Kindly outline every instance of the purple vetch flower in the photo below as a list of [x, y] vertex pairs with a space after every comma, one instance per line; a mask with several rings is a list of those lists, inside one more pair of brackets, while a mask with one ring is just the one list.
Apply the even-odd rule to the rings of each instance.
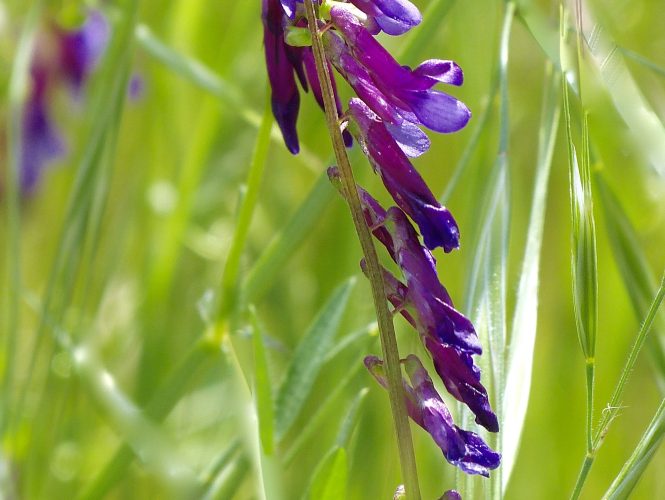
[[407, 0], [349, 0], [369, 17], [367, 23], [371, 24], [370, 31], [376, 33], [381, 30], [390, 35], [400, 35], [408, 31], [422, 21], [422, 16], [417, 7]]
[[450, 345], [438, 342], [431, 338], [425, 338], [425, 346], [430, 353], [436, 370], [450, 394], [458, 400], [466, 404], [476, 417], [475, 421], [491, 432], [499, 432], [499, 426], [497, 418], [491, 408], [486, 390], [480, 381], [481, 374], [479, 369], [474, 363], [471, 355], [463, 352]]
[[[262, 0], [262, 17], [264, 28], [264, 47], [267, 70], [271, 88], [271, 101], [273, 114], [283, 136], [286, 146], [292, 154], [297, 154], [300, 150], [296, 126], [300, 103], [300, 97], [296, 79], [300, 82], [302, 89], [306, 92], [311, 88], [315, 98], [322, 109], [324, 108], [322, 92], [311, 47], [296, 47], [288, 45], [285, 40], [286, 26], [306, 27], [305, 19], [296, 16], [298, 2], [294, 0]], [[338, 115], [342, 115], [342, 106], [337, 94], [337, 88], [330, 63], [328, 67], [336, 102]], [[345, 131], [344, 136], [345, 144], [350, 147], [352, 143], [351, 135]]]
[[283, 4], [278, 0], [263, 0], [262, 7], [262, 16], [264, 28], [264, 45], [267, 70], [272, 91], [271, 100], [273, 114], [283, 136], [285, 144], [292, 154], [298, 154], [299, 146], [296, 125], [300, 102], [300, 98], [294, 75], [294, 68], [288, 56], [288, 47], [284, 41], [284, 15]]
[[111, 32], [109, 22], [101, 12], [96, 10], [91, 10], [86, 19], [79, 29], [72, 31], [59, 30], [58, 36], [61, 56], [60, 69], [64, 78], [70, 85], [76, 96], [79, 96], [85, 82], [103, 54], [108, 44]]
[[[434, 131], [444, 133], [454, 132], [464, 127], [470, 118], [471, 114], [467, 107], [460, 101], [449, 95], [431, 88], [439, 82], [458, 86], [463, 83], [463, 74], [458, 65], [451, 61], [435, 60], [426, 61], [414, 70], [400, 65], [349, 10], [335, 5], [331, 10], [331, 19], [338, 32], [326, 32], [327, 43], [331, 48], [330, 57], [339, 59], [342, 55], [351, 54], [366, 71], [374, 85], [406, 121], [429, 128]], [[341, 64], [339, 69], [351, 84], [354, 76], [348, 64]], [[346, 48], [332, 39], [342, 34]], [[374, 107], [372, 102], [366, 102], [377, 114], [382, 115]], [[401, 122], [391, 122], [395, 125], [401, 125]]]
[[355, 131], [357, 138], [367, 155], [373, 167], [381, 177], [386, 187], [397, 204], [416, 222], [422, 233], [426, 246], [431, 249], [441, 246], [447, 253], [459, 247], [459, 228], [450, 211], [440, 204], [424, 181], [395, 141], [383, 122], [362, 100], [353, 98], [350, 102], [349, 116], [357, 127], [351, 127], [351, 132]]
[[[428, 374], [420, 361], [416, 356], [411, 354], [403, 362], [410, 384], [403, 380], [407, 410], [412, 420], [428, 432], [442, 451], [448, 462], [469, 474], [478, 474], [488, 477], [490, 470], [498, 467], [500, 463], [500, 454], [492, 450], [479, 435], [462, 429], [455, 425], [452, 417], [445, 403], [436, 390]], [[383, 363], [379, 358], [372, 356], [367, 356], [364, 362], [369, 371], [383, 387], [387, 388], [387, 380], [383, 370]]]
[[64, 83], [69, 86], [75, 98], [80, 98], [85, 84], [107, 45], [110, 35], [109, 23], [100, 11], [90, 10], [85, 21], [78, 29], [70, 31], [57, 27], [41, 33], [37, 40], [30, 68], [30, 91], [23, 110], [22, 137], [20, 163], [20, 178], [22, 192], [27, 194], [35, 190], [45, 166], [65, 154], [64, 141], [53, 122], [49, 105], [49, 100], [55, 87]]
[[19, 171], [21, 192], [28, 194], [34, 191], [39, 181], [43, 170], [47, 164], [61, 157], [65, 151], [64, 142], [53, 123], [49, 113], [46, 98], [47, 82], [49, 77], [42, 67], [33, 65], [31, 72], [32, 82], [32, 90], [23, 110], [22, 123], [22, 136]]

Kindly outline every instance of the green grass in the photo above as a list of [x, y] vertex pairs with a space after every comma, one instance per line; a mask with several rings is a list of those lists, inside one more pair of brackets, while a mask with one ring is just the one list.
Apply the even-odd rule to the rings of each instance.
[[[73, 104], [65, 88], [51, 95], [54, 116], [69, 146], [66, 158], [47, 170], [36, 193], [23, 199], [15, 188], [22, 132], [20, 122], [32, 45], [48, 20], [63, 20], [93, 2], [0, 0], [0, 238], [2, 242], [0, 312], [0, 498], [390, 498], [402, 480], [388, 398], [361, 366], [364, 355], [381, 353], [369, 285], [357, 266], [362, 253], [346, 206], [328, 182], [325, 170], [333, 157], [324, 117], [310, 94], [303, 95], [299, 124], [303, 153], [289, 156], [268, 111], [259, 2], [122, 0], [104, 3], [113, 27], [113, 40], [80, 101]], [[474, 115], [466, 129], [454, 135], [431, 135], [432, 150], [413, 163], [460, 223], [462, 249], [447, 255], [436, 252], [441, 278], [459, 308], [474, 319], [484, 344], [483, 374], [503, 432], [489, 440], [504, 454], [503, 467], [488, 480], [457, 475], [425, 432], [412, 425], [422, 498], [436, 498], [454, 486], [470, 498], [563, 498], [571, 495], [588, 450], [594, 451], [580, 498], [658, 498], [665, 497], [662, 400], [665, 387], [665, 316], [661, 278], [665, 265], [665, 95], [662, 6], [660, 0], [615, 3], [586, 1], [580, 38], [574, 1], [561, 26], [558, 2], [414, 0], [424, 14], [424, 23], [402, 38], [380, 37], [402, 63], [413, 65], [430, 58], [456, 59], [465, 72], [464, 86], [446, 89], [469, 105]], [[349, 154], [357, 181], [385, 202], [382, 185], [356, 146]], [[426, 355], [406, 321], [395, 317], [400, 353]], [[136, 72], [146, 85], [139, 100], [126, 99], [127, 80]], [[478, 433], [478, 427], [450, 401], [457, 422]]]

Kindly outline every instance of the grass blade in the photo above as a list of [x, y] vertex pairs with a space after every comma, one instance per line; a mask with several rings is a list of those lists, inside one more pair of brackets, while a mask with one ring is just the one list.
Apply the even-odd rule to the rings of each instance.
[[317, 467], [313, 475], [308, 497], [314, 500], [337, 500], [347, 498], [347, 481], [348, 469], [346, 452], [344, 448], [335, 448], [328, 453], [321, 461]]
[[615, 500], [628, 498], [640, 479], [655, 453], [662, 442], [665, 435], [665, 400], [663, 400], [633, 453], [619, 473], [606, 493], [603, 498], [609, 500]]
[[254, 303], [258, 301], [274, 281], [276, 275], [283, 267], [320, 219], [322, 213], [334, 198], [335, 190], [330, 184], [326, 171], [322, 172], [312, 189], [286, 225], [273, 239], [248, 273], [243, 284], [244, 300], [248, 303]]
[[[656, 293], [656, 282], [643, 251], [640, 247], [638, 234], [616, 196], [602, 174], [598, 173], [596, 177], [600, 202], [605, 216], [605, 224], [613, 254], [629, 296], [635, 316], [640, 320], [646, 316], [651, 299]], [[648, 337], [648, 349], [660, 389], [665, 392], [665, 323], [662, 312], [658, 317], [654, 329], [654, 334]]]
[[560, 107], [558, 97], [558, 76], [549, 65], [539, 133], [539, 145], [535, 184], [521, 274], [511, 332], [507, 363], [507, 370], [505, 391], [502, 403], [503, 407], [502, 446], [503, 492], [505, 492], [516, 459], [529, 400], [538, 314], [538, 300], [540, 257], [542, 243], [548, 185], [560, 114]]
[[286, 434], [298, 416], [301, 409], [309, 394], [327, 353], [332, 345], [334, 337], [338, 329], [352, 289], [355, 283], [354, 277], [337, 288], [323, 307], [297, 347], [285, 378], [279, 389], [276, 402], [276, 435], [279, 440]]
[[653, 300], [646, 317], [634, 342], [629, 353], [617, 384], [600, 421], [597, 434], [594, 440], [594, 447], [597, 448], [604, 438], [611, 423], [618, 414], [621, 407], [621, 401], [626, 384], [634, 368], [639, 354], [654, 321], [665, 296], [665, 275], [664, 275], [657, 293]]
[[259, 435], [263, 452], [270, 457], [274, 452], [274, 415], [272, 390], [265, 349], [262, 329], [257, 318], [255, 310], [252, 309], [251, 314], [252, 318], [252, 338], [254, 357], [254, 382], [255, 402], [257, 410], [259, 429]]
[[220, 298], [221, 302], [220, 317], [225, 319], [236, 309], [238, 293], [238, 280], [241, 260], [254, 212], [257, 203], [266, 163], [270, 141], [270, 132], [273, 121], [270, 103], [267, 99], [248, 174], [246, 194], [243, 198], [225, 265], [222, 278]]

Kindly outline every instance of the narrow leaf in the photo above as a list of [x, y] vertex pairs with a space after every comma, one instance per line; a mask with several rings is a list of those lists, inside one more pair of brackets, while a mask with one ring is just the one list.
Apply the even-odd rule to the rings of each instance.
[[313, 500], [338, 500], [347, 498], [347, 456], [344, 448], [337, 448], [332, 450], [324, 457], [315, 470], [310, 490], [309, 498]]
[[[605, 216], [605, 224], [613, 254], [626, 288], [636, 317], [640, 320], [645, 317], [652, 297], [656, 294], [657, 284], [645, 255], [639, 244], [638, 234], [616, 196], [601, 173], [597, 173], [596, 178], [600, 202]], [[653, 334], [648, 337], [648, 351], [651, 357], [661, 390], [665, 390], [665, 323], [662, 312], [655, 320]]]
[[504, 419], [501, 434], [502, 444], [503, 491], [504, 494], [516, 459], [529, 400], [538, 314], [539, 267], [549, 179], [560, 114], [557, 88], [558, 77], [550, 65], [539, 131], [539, 144], [535, 183], [525, 251], [510, 338], [510, 348], [508, 352], [506, 384], [502, 405]]
[[663, 440], [665, 433], [665, 400], [663, 400], [660, 405], [655, 415], [638, 444], [633, 453], [615, 479], [603, 498], [608, 500], [623, 499], [628, 498], [640, 479]]
[[243, 285], [245, 300], [249, 303], [257, 302], [269, 288], [278, 272], [283, 270], [284, 265], [292, 256], [319, 221], [323, 212], [334, 198], [334, 190], [331, 186], [326, 173], [322, 172], [309, 194], [299, 207], [283, 229], [273, 239], [248, 273]]
[[296, 349], [284, 381], [279, 390], [276, 403], [276, 430], [278, 439], [283, 437], [297, 418], [310, 392], [316, 378], [323, 364], [326, 355], [332, 345], [334, 337], [338, 329], [352, 289], [355, 283], [354, 277], [337, 288], [324, 306]]
[[252, 310], [253, 343], [254, 359], [254, 386], [258, 418], [259, 422], [259, 434], [262, 447], [264, 453], [269, 456], [273, 454], [274, 450], [274, 415], [272, 393], [262, 330], [257, 317], [256, 312]]

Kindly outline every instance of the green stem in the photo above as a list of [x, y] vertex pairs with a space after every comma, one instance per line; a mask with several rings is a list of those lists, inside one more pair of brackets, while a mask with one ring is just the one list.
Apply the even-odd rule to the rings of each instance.
[[304, 0], [308, 24], [311, 34], [317, 72], [321, 83], [326, 119], [340, 173], [343, 190], [350, 209], [355, 228], [358, 235], [366, 262], [378, 323], [388, 383], [388, 389], [391, 407], [396, 433], [402, 473], [408, 498], [416, 500], [420, 498], [415, 457], [403, 393], [401, 368], [392, 318], [387, 306], [382, 273], [370, 231], [365, 222], [351, 166], [346, 151], [339, 126], [333, 90], [312, 0]]

